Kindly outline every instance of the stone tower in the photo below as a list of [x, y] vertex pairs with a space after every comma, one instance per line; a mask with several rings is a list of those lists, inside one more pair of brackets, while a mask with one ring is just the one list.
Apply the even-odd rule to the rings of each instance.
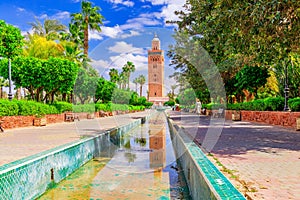
[[160, 49], [160, 41], [157, 35], [158, 34], [155, 34], [153, 39], [152, 40], [152, 46], [151, 50], [148, 50], [148, 101], [152, 102], [155, 104], [160, 104], [166, 101], [168, 101], [168, 98], [164, 97], [163, 98], [164, 92], [164, 51]]

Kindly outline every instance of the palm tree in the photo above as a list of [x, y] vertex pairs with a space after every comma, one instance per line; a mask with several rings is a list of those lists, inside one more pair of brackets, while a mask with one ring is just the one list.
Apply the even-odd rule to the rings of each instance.
[[119, 88], [121, 89], [125, 89], [126, 88], [127, 76], [124, 72], [121, 72], [119, 76], [118, 85], [119, 83]]
[[[78, 31], [83, 32], [83, 42], [84, 54], [88, 56], [88, 49], [89, 47], [88, 42], [89, 30], [95, 30], [99, 32], [101, 31], [100, 25], [103, 25], [102, 21], [103, 17], [99, 12], [101, 10], [99, 6], [92, 7], [92, 3], [88, 1], [82, 1], [81, 6], [81, 13], [77, 13], [71, 14], [72, 20], [71, 18], [70, 30], [73, 36], [73, 34], [74, 34], [82, 39], [82, 34], [80, 35], [81, 34], [75, 31]], [[79, 27], [79, 31], [78, 29], [74, 31], [75, 27]]]
[[138, 80], [139, 82], [138, 77], [134, 79], [133, 82], [136, 86], [135, 92], [137, 93], [137, 90]]
[[142, 95], [142, 88], [146, 81], [146, 79], [144, 75], [140, 75], [137, 79], [138, 79], [138, 83], [140, 84], [140, 98]]
[[134, 72], [135, 70], [135, 66], [132, 62], [128, 61], [127, 62], [123, 67], [122, 69], [125, 74], [126, 74], [127, 78], [127, 89], [129, 89], [129, 84], [130, 76], [131, 72]]
[[119, 80], [120, 79], [119, 74], [117, 69], [113, 68], [111, 68], [109, 72], [110, 80], [112, 82], [117, 83]]
[[8, 85], [8, 80], [4, 80], [4, 78], [2, 77], [0, 77], [0, 97], [2, 100], [3, 96], [3, 87], [7, 87]]
[[43, 24], [37, 19], [36, 18], [36, 22], [31, 22], [29, 23], [32, 27], [34, 34], [36, 34], [40, 36], [45, 37], [49, 40], [50, 39], [58, 39], [59, 37], [59, 33], [64, 32], [66, 32], [67, 28], [67, 27], [57, 20], [53, 20], [49, 19], [44, 20], [44, 24]]
[[174, 99], [175, 95], [175, 90], [177, 87], [177, 85], [171, 85], [171, 89], [170, 100], [174, 100], [175, 98]]
[[64, 54], [66, 58], [67, 59], [78, 64], [82, 64], [83, 60], [84, 60], [85, 56], [82, 51], [75, 42], [69, 41], [62, 41], [60, 42], [64, 49]]

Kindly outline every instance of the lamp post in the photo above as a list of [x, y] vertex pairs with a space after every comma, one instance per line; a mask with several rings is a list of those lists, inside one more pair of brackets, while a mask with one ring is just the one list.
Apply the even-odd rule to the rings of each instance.
[[8, 98], [11, 102], [12, 98], [12, 93], [11, 84], [12, 86], [11, 81], [11, 60], [12, 59], [8, 58], [8, 65], [9, 79], [9, 89]]
[[284, 110], [282, 111], [290, 111], [290, 109], [288, 105], [288, 92], [289, 94], [288, 79], [287, 66], [285, 63], [285, 71], [284, 69], [285, 77], [285, 84], [284, 93], [285, 99]]

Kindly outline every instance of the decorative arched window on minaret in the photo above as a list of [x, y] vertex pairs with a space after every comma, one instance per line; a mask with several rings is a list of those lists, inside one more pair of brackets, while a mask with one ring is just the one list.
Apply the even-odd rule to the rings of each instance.
[[158, 98], [156, 97], [163, 97], [164, 91], [163, 92], [164, 84], [164, 51], [160, 49], [160, 41], [157, 35], [158, 34], [155, 34], [153, 39], [152, 40], [152, 46], [151, 50], [148, 50], [148, 100], [152, 101], [151, 100], [152, 97]]

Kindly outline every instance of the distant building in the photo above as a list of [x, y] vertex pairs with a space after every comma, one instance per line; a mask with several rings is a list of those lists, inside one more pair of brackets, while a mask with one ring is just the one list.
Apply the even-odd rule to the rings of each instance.
[[152, 49], [148, 51], [148, 101], [153, 102], [155, 106], [156, 105], [164, 105], [162, 104], [170, 99], [168, 97], [164, 97], [164, 51], [160, 49], [160, 41], [156, 33], [152, 41]]

